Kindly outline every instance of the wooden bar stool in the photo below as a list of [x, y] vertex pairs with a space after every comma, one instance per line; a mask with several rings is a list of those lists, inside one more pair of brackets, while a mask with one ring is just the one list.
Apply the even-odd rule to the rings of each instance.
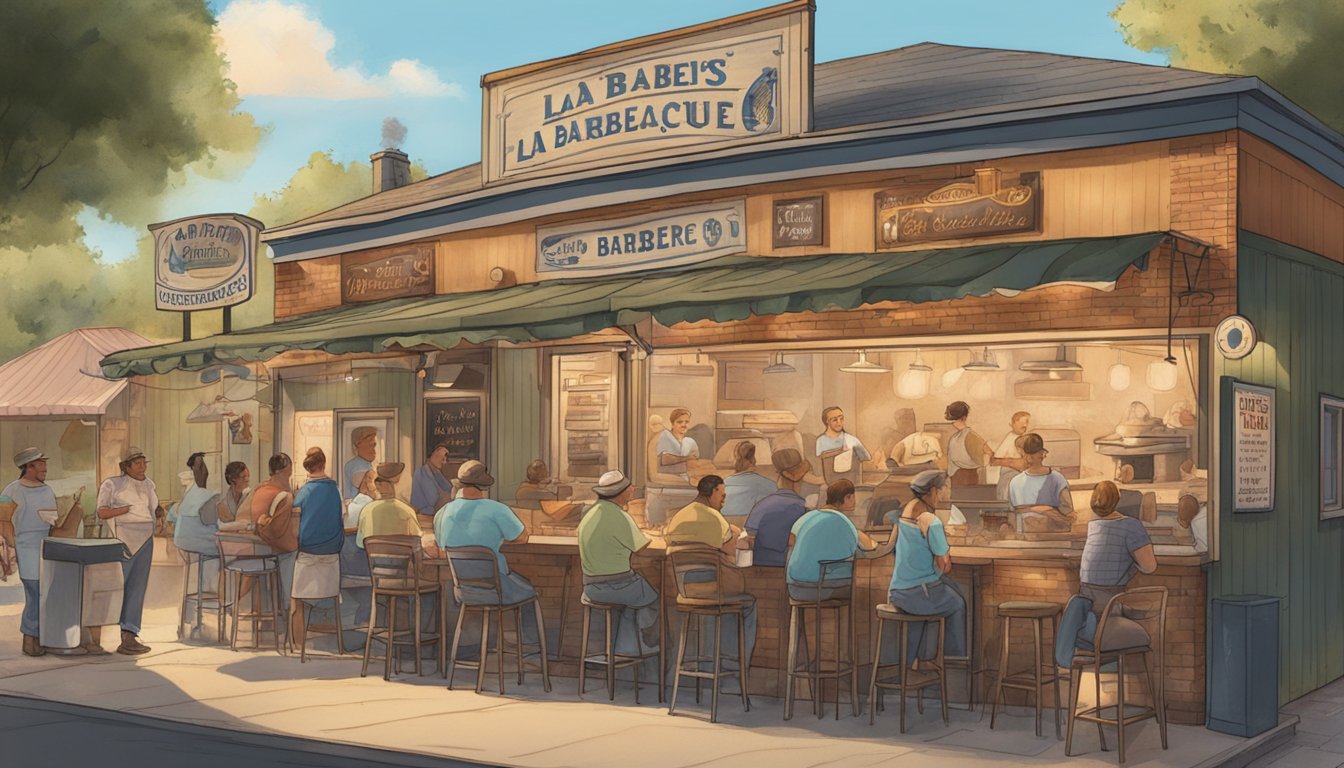
[[[873, 669], [869, 690], [869, 705], [870, 725], [875, 722], [875, 712], [880, 703], [880, 692], [884, 690], [896, 690], [900, 692], [899, 715], [900, 734], [905, 732], [906, 697], [910, 693], [915, 692], [918, 711], [923, 714], [923, 688], [938, 685], [942, 716], [945, 726], [949, 723], [946, 683], [946, 661], [944, 654], [945, 618], [940, 616], [925, 616], [906, 613], [889, 604], [876, 605], [877, 634], [874, 646]], [[923, 660], [920, 664], [931, 666], [932, 670], [912, 668], [906, 661], [909, 649], [909, 633], [911, 626], [925, 622], [937, 624], [936, 656], [931, 660]], [[886, 622], [896, 622], [898, 635], [898, 660], [893, 664], [881, 664], [882, 639]], [[883, 679], [882, 672], [896, 666], [899, 672], [899, 680]]]
[[[366, 676], [371, 656], [372, 642], [376, 640], [384, 644], [384, 680], [391, 680], [394, 656], [400, 671], [400, 659], [396, 651], [398, 647], [413, 647], [416, 675], [422, 674], [421, 656], [424, 644], [434, 645], [444, 640], [437, 630], [426, 631], [422, 628], [421, 609], [423, 599], [431, 599], [436, 610], [442, 610], [439, 600], [441, 591], [437, 581], [425, 581], [420, 578], [421, 554], [419, 537], [403, 535], [369, 536], [363, 542], [369, 566], [372, 604], [360, 677]], [[405, 601], [410, 627], [398, 627], [398, 601]], [[379, 598], [386, 598], [386, 624], [379, 624], [377, 619]], [[433, 625], [437, 628], [442, 622], [436, 615]]]
[[[449, 564], [459, 608], [445, 677], [451, 690], [456, 667], [460, 666], [477, 669], [476, 693], [482, 692], [488, 662], [490, 626], [493, 618], [495, 626], [495, 639], [499, 693], [505, 693], [505, 659], [509, 650], [504, 641], [504, 621], [506, 614], [512, 614], [515, 637], [514, 651], [517, 662], [517, 680], [521, 686], [525, 681], [525, 656], [538, 656], [544, 691], [550, 692], [549, 665], [544, 622], [539, 600], [535, 595], [517, 602], [504, 602], [496, 554], [490, 548], [481, 546], [447, 547], [444, 552]], [[481, 616], [481, 644], [477, 662], [463, 661], [457, 658], [461, 636], [467, 615], [473, 611]], [[535, 644], [524, 642], [522, 626], [522, 610], [529, 607], [533, 610], [539, 639]], [[481, 599], [465, 599], [469, 595], [484, 595]], [[529, 645], [535, 646], [535, 650], [527, 651]]]
[[[848, 679], [852, 712], [857, 717], [860, 711], [857, 695], [858, 657], [853, 597], [852, 569], [849, 578], [827, 578], [846, 564], [853, 565], [853, 558], [830, 561], [821, 561], [815, 599], [800, 600], [790, 596], [789, 641], [786, 665], [785, 720], [791, 720], [797, 682], [807, 678], [810, 686], [814, 713], [820, 718], [824, 716], [823, 680], [834, 680], [836, 689], [835, 716], [839, 719], [841, 682]], [[823, 656], [822, 631], [824, 611], [834, 611], [834, 648], [836, 657], [830, 664]], [[814, 615], [812, 653], [808, 653], [806, 620], [809, 610]], [[805, 668], [799, 668], [797, 658], [800, 641], [809, 658]], [[841, 626], [846, 628], [847, 637], [842, 641]], [[846, 650], [846, 658], [841, 658], [842, 648]], [[842, 611], [848, 620], [842, 622]]]
[[[184, 564], [183, 587], [178, 628], [178, 640], [184, 637], [183, 624], [188, 622], [188, 606], [194, 606], [195, 620], [192, 635], [202, 627], [204, 611], [208, 609], [216, 613], [217, 621], [217, 642], [222, 644], [224, 641], [228, 603], [223, 597], [225, 576], [224, 568], [220, 568], [213, 591], [205, 589], [204, 582], [205, 563], [212, 561], [222, 563], [219, 553], [203, 553], [182, 549], [178, 549]], [[195, 590], [191, 589], [191, 577], [193, 569], [196, 573]]]
[[[717, 710], [721, 682], [724, 677], [737, 677], [745, 712], [750, 710], [750, 699], [747, 691], [750, 661], [746, 653], [746, 626], [744, 610], [755, 601], [750, 595], [726, 593], [723, 587], [723, 554], [719, 549], [702, 544], [686, 544], [669, 547], [666, 555], [671, 563], [678, 592], [675, 605], [683, 620], [678, 646], [669, 714], [674, 714], [681, 678], [687, 677], [697, 681], [708, 680], [711, 686], [710, 723], [717, 722]], [[736, 618], [737, 629], [737, 671], [723, 669], [722, 623], [725, 618]], [[701, 656], [700, 623], [707, 620], [713, 624], [714, 639], [712, 656]], [[695, 630], [696, 644], [693, 656], [687, 659], [686, 649], [692, 626]], [[711, 671], [702, 671], [701, 666], [708, 661], [712, 666]]]
[[[1044, 621], [1050, 621], [1052, 639], [1058, 629], [1058, 618], [1063, 606], [1053, 602], [1009, 601], [997, 605], [997, 614], [1001, 619], [1002, 638], [999, 665], [992, 696], [990, 728], [993, 730], [999, 702], [1005, 689], [1015, 689], [1034, 694], [1035, 712], [1035, 736], [1042, 736], [1042, 689], [1046, 682], [1053, 684], [1056, 738], [1061, 738], [1059, 674], [1053, 658], [1053, 652], [1047, 651], [1042, 638]], [[1033, 660], [1031, 668], [1025, 671], [1012, 673], [1008, 671], [1011, 628], [1014, 619], [1030, 621], [1033, 632]], [[1043, 659], [1049, 657], [1048, 665]]]
[[[262, 624], [270, 624], [276, 651], [282, 654], [281, 637], [285, 630], [285, 621], [281, 607], [280, 583], [278, 555], [274, 554], [254, 555], [224, 556], [223, 567], [230, 581], [229, 587], [235, 596], [232, 605], [230, 648], [236, 652], [239, 626], [243, 621], [250, 622], [254, 648], [259, 648]], [[251, 608], [245, 612], [241, 611], [242, 596], [244, 584], [253, 583], [251, 594]], [[271, 604], [269, 610], [264, 607], [268, 598]]]
[[[1070, 757], [1075, 719], [1096, 723], [1101, 749], [1107, 750], [1103, 726], [1116, 726], [1119, 745], [1118, 762], [1125, 764], [1125, 728], [1131, 724], [1152, 718], [1158, 721], [1162, 750], [1168, 749], [1165, 686], [1165, 622], [1168, 591], [1165, 585], [1128, 590], [1110, 599], [1104, 609], [1089, 647], [1080, 647], [1076, 650], [1071, 670], [1071, 696], [1065, 754]], [[1125, 699], [1125, 677], [1127, 664], [1137, 660], [1144, 671], [1153, 705], [1146, 707], [1132, 707]], [[1102, 706], [1101, 678], [1104, 666], [1115, 662], [1117, 683], [1116, 704]], [[1081, 673], [1086, 670], [1093, 672], [1096, 700], [1094, 706], [1078, 711], [1078, 704]], [[1106, 710], [1111, 710], [1115, 716], [1106, 717]]]
[[[633, 668], [635, 700], [639, 704], [640, 678], [640, 668], [646, 660], [654, 658], [660, 670], [663, 666], [663, 652], [661, 646], [655, 650], [634, 655], [619, 655], [614, 652], [614, 629], [623, 609], [635, 610], [626, 605], [594, 602], [584, 595], [580, 599], [583, 607], [578, 693], [581, 699], [585, 693], [587, 668], [590, 664], [604, 667], [609, 700], [614, 701], [616, 670], [623, 668]], [[601, 655], [589, 655], [589, 637], [593, 610], [602, 612], [604, 624], [604, 649]], [[661, 676], [655, 682], [658, 690], [658, 703], [664, 703], [665, 692]]]

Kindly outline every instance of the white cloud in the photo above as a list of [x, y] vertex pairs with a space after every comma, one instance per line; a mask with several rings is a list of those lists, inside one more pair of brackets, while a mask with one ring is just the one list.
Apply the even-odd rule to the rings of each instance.
[[435, 71], [415, 59], [400, 59], [392, 63], [385, 74], [366, 75], [355, 67], [338, 67], [330, 59], [336, 44], [335, 36], [317, 17], [316, 13], [305, 5], [274, 0], [235, 0], [218, 17], [217, 33], [221, 49], [229, 65], [228, 76], [236, 83], [241, 96], [276, 96], [309, 97], [337, 100], [377, 98], [395, 95], [424, 96], [461, 96], [461, 86], [443, 82]]

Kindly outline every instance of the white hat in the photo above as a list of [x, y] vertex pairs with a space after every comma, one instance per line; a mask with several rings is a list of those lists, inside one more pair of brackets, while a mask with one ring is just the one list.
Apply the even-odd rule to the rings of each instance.
[[609, 470], [601, 475], [597, 484], [593, 489], [594, 493], [601, 497], [612, 498], [619, 495], [631, 486], [631, 481], [619, 470]]
[[29, 447], [15, 454], [14, 459], [15, 465], [21, 468], [30, 463], [40, 460], [47, 460], [49, 457], [42, 451], [35, 447]]

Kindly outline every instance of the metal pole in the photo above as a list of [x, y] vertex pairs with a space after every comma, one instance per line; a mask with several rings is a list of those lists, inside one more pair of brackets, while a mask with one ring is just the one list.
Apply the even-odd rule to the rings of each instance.
[[225, 306], [223, 310], [222, 333], [227, 334], [231, 332], [231, 306]]
[[188, 311], [182, 313], [183, 321], [182, 331], [183, 341], [190, 341], [192, 337], [191, 334], [191, 313]]

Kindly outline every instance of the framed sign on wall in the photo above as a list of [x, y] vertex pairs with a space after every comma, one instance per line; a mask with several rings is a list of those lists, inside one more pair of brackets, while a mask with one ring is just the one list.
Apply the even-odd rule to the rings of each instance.
[[1245, 383], [1230, 377], [1222, 377], [1222, 424], [1223, 498], [1230, 499], [1233, 513], [1273, 512], [1275, 504], [1275, 408], [1276, 392], [1274, 388]]

